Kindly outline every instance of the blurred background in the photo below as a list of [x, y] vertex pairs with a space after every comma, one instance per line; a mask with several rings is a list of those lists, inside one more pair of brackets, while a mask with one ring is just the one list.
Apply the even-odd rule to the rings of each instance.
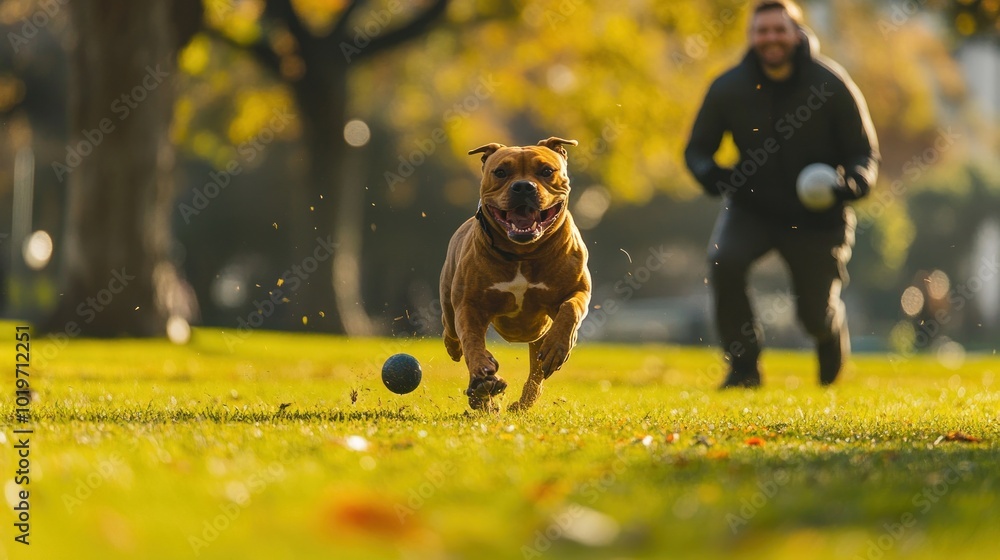
[[[308, 0], [0, 0], [0, 275], [2, 316], [32, 321], [60, 341], [79, 336], [166, 336], [183, 343], [194, 324], [221, 327], [238, 340], [256, 328], [359, 335], [436, 336], [441, 332], [437, 282], [449, 237], [477, 208], [480, 161], [465, 152], [484, 143], [531, 144], [552, 135], [580, 140], [571, 151], [572, 209], [590, 250], [594, 305], [580, 334], [584, 339], [714, 345], [704, 253], [720, 202], [703, 196], [683, 165], [682, 152], [696, 111], [711, 80], [745, 54], [748, 2], [717, 0], [388, 1]], [[845, 297], [856, 350], [938, 353], [944, 363], [960, 365], [966, 351], [993, 350], [1000, 330], [1000, 0], [801, 2], [823, 52], [844, 66], [865, 95], [880, 139], [883, 161], [877, 189], [858, 208], [859, 229]], [[771, 346], [797, 346], [807, 342], [795, 324], [785, 271], [778, 259], [768, 258], [753, 272], [756, 305]], [[734, 159], [735, 148], [725, 144], [719, 157]]]

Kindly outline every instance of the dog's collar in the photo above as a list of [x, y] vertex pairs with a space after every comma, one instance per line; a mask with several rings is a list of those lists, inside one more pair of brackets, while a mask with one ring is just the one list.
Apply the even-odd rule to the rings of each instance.
[[479, 223], [481, 228], [489, 240], [491, 248], [504, 259], [508, 261], [517, 261], [524, 260], [522, 256], [503, 250], [496, 246], [493, 236], [493, 233], [488, 224], [484, 213], [482, 200], [480, 200], [475, 217]]

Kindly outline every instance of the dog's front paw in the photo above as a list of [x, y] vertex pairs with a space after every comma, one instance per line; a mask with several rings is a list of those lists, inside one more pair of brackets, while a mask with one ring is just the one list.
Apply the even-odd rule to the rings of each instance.
[[571, 341], [564, 337], [554, 336], [548, 336], [542, 343], [538, 354], [539, 366], [543, 375], [544, 379], [548, 379], [554, 372], [561, 368], [568, 358], [573, 345]]
[[507, 387], [507, 383], [503, 378], [493, 375], [479, 377], [473, 377], [466, 392], [469, 401], [470, 409], [479, 410], [493, 405], [493, 398], [503, 393]]

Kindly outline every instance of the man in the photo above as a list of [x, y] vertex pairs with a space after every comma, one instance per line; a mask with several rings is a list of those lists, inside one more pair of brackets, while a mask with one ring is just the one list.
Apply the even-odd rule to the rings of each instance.
[[[801, 10], [791, 1], [761, 1], [753, 8], [749, 31], [750, 47], [744, 59], [713, 82], [696, 119], [684, 157], [690, 170], [709, 195], [724, 197], [709, 249], [710, 280], [714, 296], [715, 315], [729, 371], [721, 388], [760, 386], [761, 380], [758, 364], [762, 333], [755, 319], [747, 293], [747, 273], [753, 263], [774, 248], [789, 267], [799, 322], [816, 341], [821, 385], [833, 383], [851, 350], [841, 289], [847, 280], [846, 268], [854, 241], [855, 215], [844, 203], [864, 197], [875, 182], [880, 158], [875, 134], [863, 96], [842, 68], [818, 54], [812, 36], [802, 27]], [[826, 210], [810, 210], [797, 198], [796, 179], [803, 168], [817, 161], [835, 167], [837, 177], [831, 186], [837, 200]], [[713, 157], [725, 132], [730, 132], [741, 156], [734, 169], [720, 167]]]

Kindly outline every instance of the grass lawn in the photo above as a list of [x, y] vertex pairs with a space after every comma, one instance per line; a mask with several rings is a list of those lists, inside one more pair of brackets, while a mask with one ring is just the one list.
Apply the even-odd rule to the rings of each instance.
[[[7, 347], [0, 470], [7, 506], [0, 516], [0, 557], [21, 558], [691, 558], [804, 559], [836, 558], [979, 559], [1000, 555], [1000, 358], [970, 355], [958, 370], [945, 369], [931, 355], [890, 363], [887, 355], [858, 355], [834, 389], [819, 389], [811, 354], [773, 351], [764, 356], [765, 389], [719, 393], [713, 389], [722, 376], [714, 349], [583, 344], [548, 383], [536, 407], [526, 414], [467, 413], [464, 366], [450, 362], [440, 340], [360, 340], [257, 332], [230, 350], [219, 330], [198, 330], [185, 348], [158, 341], [73, 341], [61, 348], [38, 335], [32, 338], [30, 468], [30, 546], [14, 542], [18, 429], [14, 413], [14, 325], [0, 324]], [[423, 364], [423, 383], [413, 394], [394, 396], [380, 384], [380, 362], [395, 352], [413, 353]], [[492, 344], [515, 399], [526, 376], [526, 347]]]

